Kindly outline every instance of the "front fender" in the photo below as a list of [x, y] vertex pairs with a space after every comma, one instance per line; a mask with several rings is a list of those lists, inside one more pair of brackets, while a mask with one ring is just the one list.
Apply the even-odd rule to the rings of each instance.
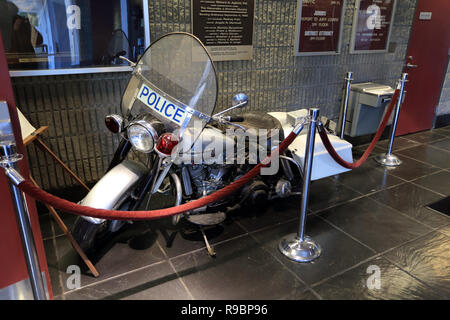
[[[138, 162], [130, 160], [125, 160], [114, 167], [105, 174], [95, 185], [86, 196], [86, 197], [79, 202], [80, 205], [101, 209], [117, 209], [132, 191], [141, 177], [148, 173], [148, 169], [142, 164]], [[105, 221], [105, 219], [94, 218], [85, 216], [81, 216], [92, 223], [99, 224]]]

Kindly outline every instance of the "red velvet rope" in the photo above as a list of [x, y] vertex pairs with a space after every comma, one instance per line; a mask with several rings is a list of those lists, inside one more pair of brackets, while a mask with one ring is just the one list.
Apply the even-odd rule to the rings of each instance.
[[397, 101], [399, 93], [399, 90], [396, 90], [392, 98], [391, 102], [379, 128], [376, 134], [371, 143], [367, 149], [359, 160], [353, 163], [348, 162], [341, 158], [336, 151], [332, 145], [325, 130], [324, 130], [323, 126], [319, 126], [319, 134], [324, 145], [331, 157], [340, 165], [348, 169], [355, 169], [362, 165], [367, 159], [370, 154], [373, 150], [380, 137], [384, 130]]
[[84, 206], [65, 200], [48, 193], [37, 187], [31, 181], [26, 180], [18, 185], [19, 189], [39, 201], [66, 212], [78, 215], [88, 216], [96, 218], [115, 220], [147, 220], [158, 219], [184, 213], [204, 206], [210, 203], [215, 202], [231, 194], [239, 189], [260, 173], [261, 167], [269, 165], [272, 156], [283, 152], [292, 142], [298, 136], [293, 131], [278, 147], [273, 153], [253, 168], [245, 175], [224, 188], [219, 190], [212, 194], [207, 196], [179, 206], [162, 209], [147, 211], [124, 211], [100, 209]]

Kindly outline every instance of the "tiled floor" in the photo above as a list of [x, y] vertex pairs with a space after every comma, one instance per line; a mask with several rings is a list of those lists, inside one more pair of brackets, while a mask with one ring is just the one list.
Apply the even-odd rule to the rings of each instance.
[[[87, 274], [81, 275], [81, 289], [68, 289], [67, 283], [71, 275], [65, 272], [70, 264], [82, 265], [70, 244], [49, 216], [42, 216], [41, 221], [54, 293], [57, 299], [450, 299], [450, 217], [429, 209], [425, 205], [450, 195], [450, 127], [429, 131], [397, 138], [394, 149], [403, 161], [401, 167], [387, 169], [378, 166], [371, 157], [361, 168], [338, 176], [326, 178], [312, 183], [310, 206], [306, 232], [322, 245], [323, 252], [320, 258], [311, 263], [300, 264], [289, 261], [279, 253], [277, 246], [282, 237], [298, 229], [299, 198], [273, 201], [267, 209], [250, 212], [237, 212], [222, 225], [207, 232], [217, 254], [216, 258], [209, 257], [200, 236], [187, 232], [177, 235], [171, 248], [167, 248], [160, 232], [150, 232], [147, 223], [136, 223], [123, 232], [105, 252], [96, 265], [101, 275], [97, 279]], [[135, 234], [153, 244], [149, 248], [140, 250], [128, 239]], [[374, 151], [378, 153], [385, 150], [387, 142], [382, 140]], [[357, 158], [366, 146], [357, 146], [353, 152]], [[75, 220], [69, 215], [62, 215], [69, 225]]]

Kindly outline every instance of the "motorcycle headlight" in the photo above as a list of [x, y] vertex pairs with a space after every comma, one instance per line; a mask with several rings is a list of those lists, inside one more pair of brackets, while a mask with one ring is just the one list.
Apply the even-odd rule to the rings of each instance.
[[144, 120], [140, 120], [132, 122], [128, 127], [127, 132], [128, 138], [135, 150], [145, 153], [149, 153], [153, 151], [155, 143], [158, 139], [158, 134], [154, 127], [148, 122]]

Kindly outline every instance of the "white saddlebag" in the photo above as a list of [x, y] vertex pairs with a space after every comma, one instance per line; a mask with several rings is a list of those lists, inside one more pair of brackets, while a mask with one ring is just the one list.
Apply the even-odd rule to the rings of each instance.
[[[313, 164], [311, 180], [316, 180], [349, 171], [351, 169], [346, 169], [335, 162], [328, 153], [323, 144], [318, 133], [316, 132]], [[269, 114], [277, 118], [282, 125], [284, 132], [284, 136], [287, 137], [294, 127], [296, 121], [308, 114], [307, 109], [302, 109], [290, 112], [270, 112]], [[303, 130], [288, 148], [293, 154], [296, 161], [304, 168], [307, 126]], [[334, 135], [328, 135], [330, 141], [340, 157], [349, 162], [353, 162], [352, 149], [352, 144]]]

